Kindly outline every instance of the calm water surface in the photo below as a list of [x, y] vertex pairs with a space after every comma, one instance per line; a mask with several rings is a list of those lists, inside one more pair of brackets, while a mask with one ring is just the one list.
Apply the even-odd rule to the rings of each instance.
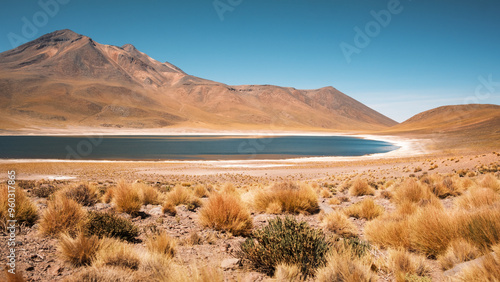
[[330, 136], [289, 136], [267, 137], [231, 136], [93, 136], [89, 137], [83, 136], [0, 136], [0, 158], [5, 159], [71, 159], [94, 160], [233, 160], [256, 159], [275, 159], [328, 156], [360, 156], [369, 154], [389, 152], [399, 147], [387, 142], [348, 137]]

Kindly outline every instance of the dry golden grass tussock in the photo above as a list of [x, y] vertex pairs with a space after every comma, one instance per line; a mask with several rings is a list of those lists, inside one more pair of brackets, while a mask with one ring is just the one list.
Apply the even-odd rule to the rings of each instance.
[[102, 194], [101, 200], [102, 202], [107, 203], [111, 203], [112, 199], [113, 201], [114, 193], [114, 188], [110, 187], [109, 189], [108, 187], [106, 191], [103, 196]]
[[218, 194], [214, 193], [209, 197], [208, 202], [202, 209], [200, 212], [199, 218], [201, 225], [218, 230], [222, 230], [227, 231], [237, 236], [240, 235], [246, 235], [250, 233], [253, 224], [250, 214], [242, 202], [237, 196], [230, 194]]
[[479, 179], [478, 184], [481, 187], [489, 188], [492, 189], [497, 192], [500, 192], [500, 182], [493, 174], [489, 173], [484, 175]]
[[426, 263], [426, 259], [424, 256], [411, 253], [406, 250], [402, 249], [390, 249], [388, 253], [390, 265], [394, 274], [396, 281], [401, 282], [405, 282], [408, 275], [414, 275], [420, 277], [429, 277], [431, 272], [430, 266]]
[[410, 232], [409, 228], [410, 228], [408, 217], [403, 217], [392, 214], [390, 215], [385, 215], [367, 223], [364, 232], [366, 237], [370, 242], [378, 245], [384, 247], [391, 247], [396, 248], [400, 247], [408, 249], [410, 246], [409, 234]]
[[483, 208], [469, 212], [457, 212], [454, 222], [458, 229], [459, 235], [464, 238], [473, 243], [480, 248], [485, 249], [500, 242], [500, 209], [497, 207], [493, 207], [489, 208]]
[[136, 270], [139, 268], [141, 262], [140, 257], [132, 245], [124, 242], [117, 239], [108, 238], [104, 238], [101, 242], [101, 247], [97, 253], [94, 261], [91, 265], [98, 267], [118, 267], [127, 269]]
[[353, 181], [353, 182], [350, 188], [349, 189], [349, 194], [353, 196], [373, 195], [375, 194], [375, 190], [371, 187], [365, 179], [358, 178]]
[[304, 281], [302, 277], [302, 274], [299, 266], [295, 265], [283, 264], [279, 264], [276, 268], [274, 275], [274, 281], [281, 282], [293, 282]]
[[460, 274], [457, 280], [459, 281], [468, 282], [496, 281], [500, 281], [500, 243], [492, 247], [494, 253], [490, 253], [486, 255], [480, 264], [471, 266], [463, 270]]
[[354, 282], [373, 282], [378, 281], [378, 277], [373, 273], [371, 271], [371, 264], [367, 262], [366, 258], [359, 258], [352, 250], [348, 249], [337, 252], [338, 251], [333, 251], [328, 255], [325, 267], [317, 269], [316, 274], [316, 281], [325, 282], [335, 281]]
[[[33, 225], [38, 218], [38, 211], [36, 206], [29, 198], [26, 193], [21, 187], [17, 187], [13, 195], [16, 197], [9, 196], [9, 191], [7, 185], [0, 185], [0, 230], [5, 229], [4, 224], [7, 224], [7, 221], [13, 219], [17, 220], [19, 224], [25, 223], [30, 226]], [[10, 217], [12, 211], [15, 215], [15, 219]]]
[[206, 189], [205, 185], [199, 184], [195, 186], [193, 190], [194, 195], [199, 198], [208, 197], [209, 193], [210, 192]]
[[47, 235], [57, 235], [62, 232], [67, 232], [74, 235], [78, 229], [80, 229], [86, 218], [86, 213], [82, 206], [75, 201], [67, 198], [64, 195], [60, 194], [54, 197], [49, 203], [41, 218], [39, 225], [40, 225], [39, 229], [42, 234]]
[[399, 185], [395, 186], [394, 190], [393, 199], [396, 203], [405, 201], [418, 202], [422, 200], [429, 200], [436, 196], [432, 193], [427, 185], [418, 182], [412, 178], [407, 179]]
[[146, 245], [149, 251], [158, 253], [166, 256], [170, 258], [175, 257], [177, 243], [175, 239], [171, 237], [164, 231], [160, 231], [160, 232], [153, 234], [146, 239]]
[[67, 234], [63, 234], [60, 236], [59, 247], [59, 252], [60, 256], [64, 261], [68, 262], [74, 266], [90, 265], [96, 256], [96, 254], [100, 247], [101, 243], [98, 237], [94, 236], [87, 237], [82, 232], [74, 238]]
[[160, 281], [190, 282], [225, 282], [223, 271], [219, 268], [212, 265], [208, 265], [200, 266], [198, 265], [188, 266], [172, 265], [170, 267], [168, 279]]
[[365, 199], [350, 206], [344, 209], [345, 214], [351, 217], [359, 218], [363, 218], [369, 220], [371, 220], [383, 214], [385, 209], [381, 206], [376, 204], [375, 203], [372, 198], [365, 198]]
[[412, 248], [428, 256], [435, 257], [445, 252], [452, 240], [458, 236], [456, 223], [450, 215], [446, 211], [430, 206], [419, 208], [409, 219], [410, 232], [409, 236]]
[[260, 212], [267, 212], [270, 206], [273, 205], [270, 210], [275, 213], [279, 210], [278, 206], [281, 206], [281, 212], [292, 213], [302, 213], [311, 214], [319, 211], [318, 197], [312, 188], [305, 184], [300, 185], [290, 182], [284, 182], [276, 184], [265, 190], [257, 192], [254, 199], [253, 205], [256, 210]]
[[142, 202], [138, 191], [131, 185], [121, 180], [114, 189], [113, 196], [113, 201], [115, 205], [118, 212], [124, 212], [130, 214], [134, 214], [138, 212], [142, 206]]
[[332, 197], [332, 198], [328, 200], [328, 204], [331, 205], [338, 205], [342, 202], [338, 199], [340, 198], [334, 197]]
[[323, 218], [322, 223], [327, 230], [331, 231], [340, 236], [348, 238], [356, 237], [358, 234], [358, 230], [356, 226], [352, 223], [346, 215], [339, 211], [335, 211], [328, 214]]
[[439, 261], [442, 269], [445, 270], [450, 269], [455, 265], [467, 261], [473, 260], [481, 255], [481, 253], [477, 247], [463, 238], [459, 238], [454, 240], [450, 242], [450, 244], [448, 248], [444, 254], [438, 257], [438, 261]]
[[466, 193], [455, 200], [455, 204], [458, 208], [471, 210], [479, 208], [485, 206], [490, 206], [495, 203], [500, 201], [500, 194], [496, 193], [496, 192], [489, 188], [471, 188]]
[[164, 205], [171, 205], [175, 206], [182, 205], [192, 205], [193, 207], [197, 207], [201, 206], [201, 202], [200, 202], [199, 198], [195, 197], [190, 189], [179, 185], [178, 185], [174, 187], [174, 189], [167, 194], [167, 199]]
[[135, 183], [131, 186], [136, 190], [139, 191], [139, 195], [141, 203], [145, 205], [156, 205], [161, 203], [160, 196], [156, 188], [153, 187], [149, 185], [141, 183]]

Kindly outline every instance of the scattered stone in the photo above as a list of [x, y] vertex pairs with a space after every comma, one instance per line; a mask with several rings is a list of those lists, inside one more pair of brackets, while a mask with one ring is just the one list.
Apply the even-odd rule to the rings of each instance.
[[234, 258], [228, 258], [230, 259], [226, 259], [221, 262], [221, 268], [225, 270], [231, 269], [235, 269], [241, 266], [240, 259]]

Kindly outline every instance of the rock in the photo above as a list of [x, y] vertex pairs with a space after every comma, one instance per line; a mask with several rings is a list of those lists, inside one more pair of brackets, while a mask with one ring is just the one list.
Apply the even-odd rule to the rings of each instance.
[[464, 269], [470, 266], [473, 266], [481, 264], [484, 259], [484, 256], [483, 256], [476, 259], [457, 264], [453, 268], [448, 270], [443, 273], [444, 275], [450, 277], [450, 276], [454, 276], [460, 272]]
[[240, 265], [240, 259], [234, 258], [228, 258], [230, 259], [226, 259], [221, 262], [221, 268], [225, 270], [230, 269], [235, 269], [239, 267]]
[[150, 208], [149, 214], [151, 215], [155, 215], [159, 216], [162, 215], [162, 207], [160, 206], [156, 207], [155, 207], [151, 209]]
[[33, 271], [35, 269], [34, 266], [30, 266], [25, 269], [27, 271]]
[[102, 210], [107, 209], [111, 207], [111, 205], [106, 203], [98, 203], [94, 205], [94, 208], [97, 210]]

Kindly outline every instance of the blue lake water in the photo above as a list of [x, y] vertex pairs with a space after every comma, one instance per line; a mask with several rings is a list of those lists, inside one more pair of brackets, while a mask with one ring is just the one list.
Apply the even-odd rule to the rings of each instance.
[[287, 136], [262, 137], [246, 136], [89, 136], [0, 136], [0, 159], [62, 159], [85, 160], [233, 160], [256, 159], [280, 159], [306, 157], [335, 156], [360, 156], [369, 154], [389, 152], [399, 147], [387, 142], [342, 136]]

